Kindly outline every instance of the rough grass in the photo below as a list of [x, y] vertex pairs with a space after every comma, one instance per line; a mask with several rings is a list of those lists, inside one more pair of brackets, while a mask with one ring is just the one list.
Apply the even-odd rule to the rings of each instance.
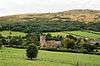
[[8, 31], [0, 31], [0, 34], [4, 36], [4, 37], [11, 36], [22, 36], [22, 37], [26, 35], [26, 33], [20, 32]]
[[[63, 32], [49, 32], [45, 33], [45, 34], [49, 33], [53, 35], [51, 36], [55, 36], [60, 35], [64, 37], [69, 34], [71, 34], [75, 36], [88, 37], [89, 38], [96, 39], [100, 38], [100, 32], [88, 33], [90, 32], [82, 31], [65, 31]], [[98, 34], [95, 34], [96, 33]]]
[[[53, 18], [54, 19], [57, 19], [64, 20], [60, 18], [65, 18], [67, 20], [69, 18], [73, 20], [77, 20], [76, 19], [79, 21], [88, 22], [94, 22], [95, 19], [95, 23], [96, 21], [99, 22], [100, 21], [99, 18], [93, 19], [96, 17], [99, 17], [100, 13], [100, 10], [89, 10], [85, 9], [87, 10], [73, 10], [67, 11], [56, 13], [47, 13], [35, 14], [37, 13], [31, 14], [23, 14], [11, 16], [0, 17], [0, 22], [5, 23], [11, 23], [20, 22], [24, 22], [31, 19], [32, 20], [34, 20], [34, 18], [38, 18], [41, 22], [41, 18], [44, 19], [45, 18], [49, 20], [51, 20], [51, 17], [54, 22]], [[84, 17], [85, 16], [84, 20], [82, 17]]]
[[100, 32], [96, 32], [99, 34], [89, 33], [89, 32], [77, 31], [72, 31], [69, 33], [73, 34], [85, 37], [94, 38], [94, 39], [99, 38], [100, 38], [100, 34], [99, 36]]
[[60, 52], [53, 52], [40, 50], [38, 56], [39, 57], [35, 60], [30, 61], [32, 60], [27, 60], [25, 53], [25, 49], [20, 49], [8, 48], [4, 48], [0, 50], [0, 66], [78, 66], [75, 64], [79, 64], [79, 66], [100, 66], [100, 56], [96, 55], [81, 54], [75, 53]]

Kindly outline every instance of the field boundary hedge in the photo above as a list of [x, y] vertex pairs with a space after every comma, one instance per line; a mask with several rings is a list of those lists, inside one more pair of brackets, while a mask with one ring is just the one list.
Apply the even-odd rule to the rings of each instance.
[[67, 49], [62, 49], [50, 48], [40, 48], [40, 50], [52, 51], [57, 52], [66, 52], [77, 53], [90, 54], [96, 55], [100, 55], [100, 53], [98, 52], [90, 52], [79, 50]]

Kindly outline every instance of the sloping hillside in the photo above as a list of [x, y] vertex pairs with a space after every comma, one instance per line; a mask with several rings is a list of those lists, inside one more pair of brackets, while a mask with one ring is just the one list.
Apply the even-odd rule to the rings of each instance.
[[98, 10], [69, 10], [71, 11], [67, 11], [55, 13], [47, 13], [35, 14], [37, 13], [33, 14], [26, 14], [16, 15], [10, 16], [0, 17], [0, 31], [3, 30], [21, 31], [22, 32], [50, 32], [65, 31], [81, 30], [87, 30], [100, 31], [100, 11]]
[[64, 21], [74, 21], [89, 22], [100, 22], [100, 10], [71, 10], [62, 12], [54, 13], [49, 13], [35, 14], [26, 14], [16, 15], [10, 16], [0, 17], [0, 22], [22, 22], [30, 20], [33, 21], [31, 20], [35, 21], [33, 20], [39, 20], [39, 21], [43, 20], [54, 21], [58, 20], [57, 21], [59, 20]]

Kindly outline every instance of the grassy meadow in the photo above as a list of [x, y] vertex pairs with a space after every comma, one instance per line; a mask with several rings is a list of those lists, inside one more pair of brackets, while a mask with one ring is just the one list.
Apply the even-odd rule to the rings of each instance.
[[93, 32], [80, 31], [66, 31], [62, 32], [48, 32], [44, 34], [50, 33], [53, 37], [54, 36], [60, 35], [64, 37], [69, 34], [71, 34], [75, 36], [86, 37], [94, 39], [96, 39], [100, 38], [100, 32], [96, 32], [92, 33]]
[[[54, 36], [60, 35], [64, 37], [69, 34], [71, 34], [75, 36], [78, 36], [91, 38], [95, 39], [100, 38], [100, 32], [96, 32], [92, 33], [91, 31], [91, 33], [84, 31], [65, 31], [61, 32], [48, 32], [44, 34], [50, 33], [53, 37]], [[27, 34], [22, 32], [8, 31], [0, 31], [0, 34], [4, 36], [4, 37], [11, 36], [25, 36]]]
[[10, 36], [22, 36], [22, 37], [26, 35], [26, 33], [21, 32], [9, 31], [0, 31], [0, 34], [5, 37]]
[[9, 48], [2, 48], [0, 51], [0, 66], [77, 66], [78, 63], [79, 65], [80, 66], [100, 66], [100, 56], [96, 55], [81, 54], [75, 53], [60, 52], [54, 52], [39, 50], [39, 53], [37, 59], [33, 60], [29, 60], [26, 58], [25, 49], [21, 49]]

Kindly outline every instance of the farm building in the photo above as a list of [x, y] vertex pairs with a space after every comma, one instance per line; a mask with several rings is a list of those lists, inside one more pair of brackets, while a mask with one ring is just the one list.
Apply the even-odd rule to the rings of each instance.
[[61, 46], [61, 41], [51, 40], [46, 40], [46, 36], [45, 35], [41, 35], [40, 38], [40, 44], [41, 48], [56, 48]]

